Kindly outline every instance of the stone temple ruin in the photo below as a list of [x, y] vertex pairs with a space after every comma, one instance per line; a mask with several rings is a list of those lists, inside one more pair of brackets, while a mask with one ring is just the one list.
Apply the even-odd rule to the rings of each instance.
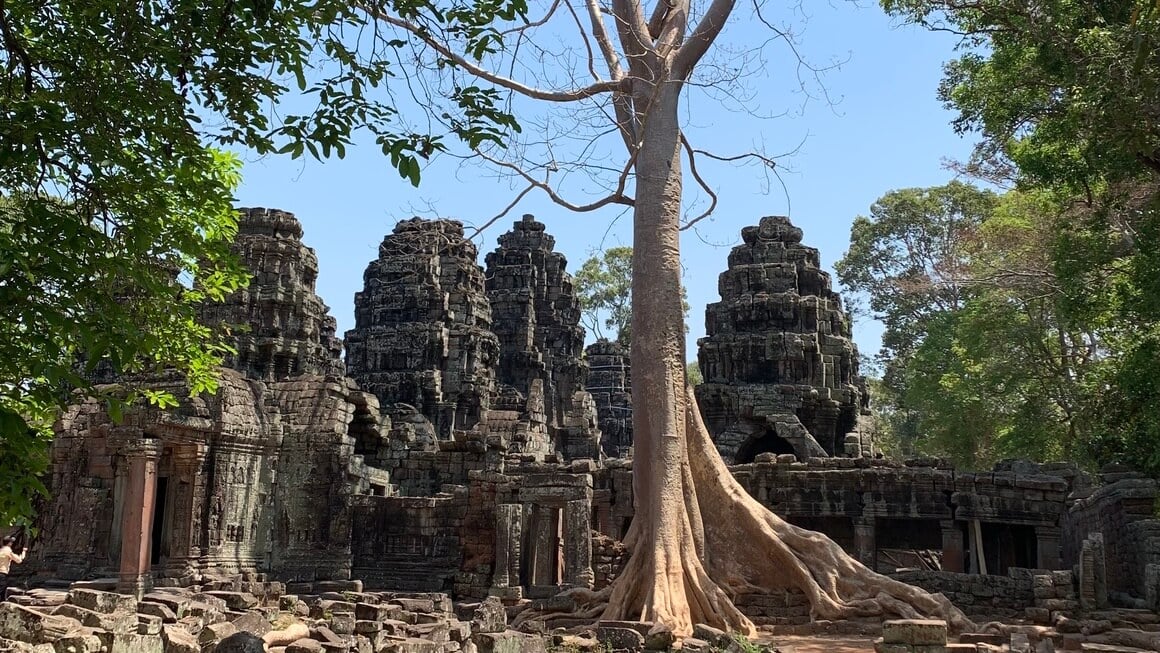
[[[323, 640], [328, 649], [350, 651], [356, 631], [336, 625], [357, 599], [366, 636], [382, 631], [388, 602], [397, 616], [456, 602], [545, 599], [567, 588], [604, 588], [627, 559], [621, 541], [632, 519], [630, 360], [618, 345], [600, 341], [584, 350], [578, 303], [561, 254], [543, 225], [527, 215], [504, 234], [481, 268], [476, 248], [457, 221], [412, 219], [398, 223], [367, 267], [342, 359], [334, 321], [314, 289], [318, 262], [293, 215], [274, 209], [243, 210], [236, 250], [255, 276], [251, 286], [203, 312], [204, 321], [235, 325], [237, 354], [228, 359], [217, 395], [190, 398], [177, 377], [152, 380], [181, 398], [176, 410], [138, 407], [117, 422], [94, 400], [72, 406], [57, 423], [49, 483], [53, 497], [44, 513], [33, 559], [16, 570], [29, 585], [91, 580], [156, 603], [182, 588], [250, 591], [307, 613], [328, 619], [340, 641]], [[1160, 605], [1160, 521], [1152, 518], [1158, 484], [1121, 469], [1092, 478], [1069, 465], [1008, 462], [988, 472], [961, 472], [934, 458], [900, 462], [881, 459], [858, 422], [868, 403], [847, 319], [815, 249], [802, 245], [802, 232], [785, 218], [767, 217], [744, 231], [720, 278], [720, 301], [709, 306], [698, 356], [705, 380], [696, 390], [706, 423], [737, 480], [759, 501], [794, 524], [824, 532], [866, 565], [947, 596], [968, 614], [1057, 624], [1080, 614], [1096, 615], [1110, 605], [1155, 611]], [[735, 602], [757, 624], [809, 629], [809, 601], [795, 590], [739, 595]], [[405, 649], [429, 653], [468, 650], [452, 637], [434, 648]], [[13, 600], [29, 607], [48, 601], [34, 591]], [[0, 608], [0, 639], [16, 633], [6, 615]], [[91, 600], [74, 588], [65, 613]], [[413, 615], [403, 638], [428, 619]], [[367, 644], [376, 653], [402, 649]]]

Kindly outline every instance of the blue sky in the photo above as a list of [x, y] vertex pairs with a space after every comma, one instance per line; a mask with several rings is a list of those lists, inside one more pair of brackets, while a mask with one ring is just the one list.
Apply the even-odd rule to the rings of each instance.
[[[797, 150], [778, 165], [785, 188], [776, 180], [769, 186], [759, 167], [704, 166], [704, 174], [721, 197], [716, 216], [682, 238], [682, 251], [691, 310], [687, 358], [695, 359], [696, 339], [704, 334], [704, 305], [718, 299], [717, 280], [731, 247], [739, 242], [740, 229], [766, 215], [787, 215], [805, 231], [804, 243], [819, 248], [828, 270], [847, 248], [851, 221], [890, 189], [941, 184], [952, 178], [943, 161], [968, 156], [972, 142], [955, 135], [948, 124], [952, 117], [935, 97], [943, 62], [953, 57], [954, 38], [899, 24], [876, 7], [836, 1], [781, 16], [793, 26], [806, 59], [819, 64], [841, 59], [842, 66], [825, 74], [824, 87], [835, 104], [809, 99], [798, 89], [794, 60], [785, 46], [771, 45], [748, 89], [760, 113], [786, 115], [762, 120], [730, 110], [694, 90], [686, 102], [687, 132], [694, 145], [730, 155], [759, 146], [771, 153]], [[317, 251], [320, 268], [318, 290], [339, 322], [339, 336], [353, 325], [353, 294], [361, 289], [363, 271], [396, 221], [416, 215], [449, 217], [479, 225], [500, 211], [519, 192], [504, 180], [446, 158], [427, 166], [418, 190], [399, 178], [372, 142], [349, 150], [345, 160], [305, 161], [279, 156], [245, 158], [242, 185], [237, 194], [239, 206], [280, 208], [295, 213], [304, 226], [306, 243]], [[502, 220], [476, 239], [482, 255], [496, 247], [496, 238], [525, 212], [547, 224], [573, 271], [597, 248], [631, 243], [630, 217], [617, 208], [595, 213], [572, 214], [533, 192]], [[727, 47], [769, 38], [744, 11], [727, 26], [719, 42]], [[855, 338], [864, 354], [876, 353], [882, 327], [870, 319], [855, 324]]]

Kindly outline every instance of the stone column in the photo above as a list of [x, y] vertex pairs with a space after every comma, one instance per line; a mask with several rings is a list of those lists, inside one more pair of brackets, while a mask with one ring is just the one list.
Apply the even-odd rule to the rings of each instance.
[[584, 500], [572, 500], [567, 502], [564, 509], [565, 569], [565, 582], [573, 587], [593, 588], [594, 574], [592, 568], [591, 530], [589, 525], [590, 517], [590, 504]]
[[119, 592], [131, 594], [140, 599], [150, 584], [150, 564], [151, 550], [150, 543], [156, 491], [157, 465], [161, 451], [161, 441], [154, 439], [131, 439], [123, 443], [119, 451], [127, 465], [126, 493], [122, 499], [120, 568], [117, 588]]
[[496, 508], [496, 533], [493, 584], [489, 594], [507, 599], [522, 599], [522, 590], [519, 576], [521, 555], [522, 519], [522, 506], [518, 504], [498, 504]]
[[1036, 528], [1037, 550], [1037, 566], [1042, 569], [1056, 570], [1061, 568], [1060, 545], [1061, 529], [1057, 527], [1049, 527], [1041, 526]]
[[853, 521], [854, 531], [854, 553], [857, 560], [872, 570], [876, 569], [876, 521], [874, 517], [855, 517]]
[[965, 571], [964, 566], [965, 555], [963, 531], [959, 528], [958, 523], [952, 520], [944, 520], [940, 522], [942, 530], [942, 571], [961, 573]]

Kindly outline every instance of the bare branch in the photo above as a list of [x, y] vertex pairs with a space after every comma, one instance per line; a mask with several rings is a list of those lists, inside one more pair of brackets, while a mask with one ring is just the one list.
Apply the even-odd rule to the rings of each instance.
[[[569, 13], [572, 17], [584, 44], [587, 56], [588, 70], [594, 80], [599, 81], [602, 79], [595, 67], [595, 57], [593, 52], [588, 34], [584, 29], [579, 17], [569, 1], [564, 3], [567, 8]], [[612, 75], [612, 79], [617, 79], [616, 75]]]
[[532, 22], [528, 22], [523, 25], [499, 32], [502, 37], [512, 33], [521, 32], [546, 24], [554, 14], [558, 7], [561, 0], [553, 0], [552, 4], [542, 19]]
[[542, 181], [536, 179], [515, 163], [500, 160], [479, 151], [479, 156], [493, 165], [513, 171], [534, 187], [543, 190], [553, 202], [562, 207], [575, 212], [589, 212], [611, 204], [621, 204], [630, 206], [634, 204], [634, 200], [624, 194], [628, 173], [631, 169], [635, 161], [635, 155], [630, 159], [621, 174], [616, 191], [596, 201], [586, 204], [578, 205], [566, 200], [557, 193], [546, 180]]
[[535, 184], [530, 184], [522, 191], [500, 212], [491, 218], [482, 225], [476, 228], [468, 238], [468, 240], [472, 240], [477, 236], [508, 214], [526, 195], [536, 188]]
[[480, 78], [507, 89], [534, 99], [556, 102], [571, 102], [622, 89], [625, 85], [618, 81], [609, 81], [599, 82], [586, 87], [563, 91], [554, 91], [532, 87], [485, 69], [453, 51], [417, 25], [358, 2], [358, 6], [375, 19], [404, 30], [442, 56], [450, 60], [463, 69]]
[[681, 142], [687, 154], [690, 172], [702, 189], [708, 194], [711, 199], [709, 207], [701, 214], [680, 227], [681, 231], [691, 228], [699, 222], [708, 217], [713, 213], [718, 203], [718, 196], [709, 186], [701, 176], [696, 168], [695, 153], [697, 151], [692, 148], [683, 132], [680, 135]]
[[650, 79], [654, 76], [648, 74], [649, 64], [653, 63], [651, 55], [654, 54], [653, 45], [639, 0], [612, 0], [612, 13], [616, 22], [621, 44], [628, 58], [630, 73], [643, 79]]
[[597, 0], [586, 0], [585, 2], [592, 27], [592, 33], [604, 58], [612, 80], [619, 80], [623, 78], [624, 74], [618, 54], [615, 49], [602, 18], [602, 14]]

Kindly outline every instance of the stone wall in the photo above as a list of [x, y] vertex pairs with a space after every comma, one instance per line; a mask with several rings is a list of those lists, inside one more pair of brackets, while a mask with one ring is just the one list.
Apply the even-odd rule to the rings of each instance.
[[461, 537], [468, 506], [468, 492], [466, 486], [457, 486], [444, 493], [429, 497], [393, 497], [359, 496], [354, 499], [352, 519], [356, 526], [352, 532], [352, 576], [363, 581], [367, 588], [413, 591], [452, 591], [463, 553]]
[[1160, 490], [1156, 480], [1122, 470], [1102, 475], [1106, 484], [1091, 490], [1079, 493], [1079, 497], [1070, 505], [1064, 520], [1063, 556], [1066, 565], [1080, 565], [1085, 541], [1093, 533], [1101, 533], [1107, 591], [1144, 599], [1154, 610], [1160, 591], [1160, 521], [1156, 517], [1156, 508]]
[[802, 231], [783, 217], [772, 216], [742, 230], [743, 243], [733, 249], [719, 281], [721, 300], [706, 307], [706, 336], [698, 341], [698, 361], [705, 382], [696, 388], [698, 402], [713, 439], [728, 462], [748, 463], [759, 453], [794, 454], [801, 460], [811, 457], [844, 455], [858, 456], [872, 453], [857, 431], [858, 418], [864, 408], [865, 390], [858, 373], [858, 356], [838, 294], [831, 290], [829, 274], [822, 270], [818, 250], [801, 244]]

